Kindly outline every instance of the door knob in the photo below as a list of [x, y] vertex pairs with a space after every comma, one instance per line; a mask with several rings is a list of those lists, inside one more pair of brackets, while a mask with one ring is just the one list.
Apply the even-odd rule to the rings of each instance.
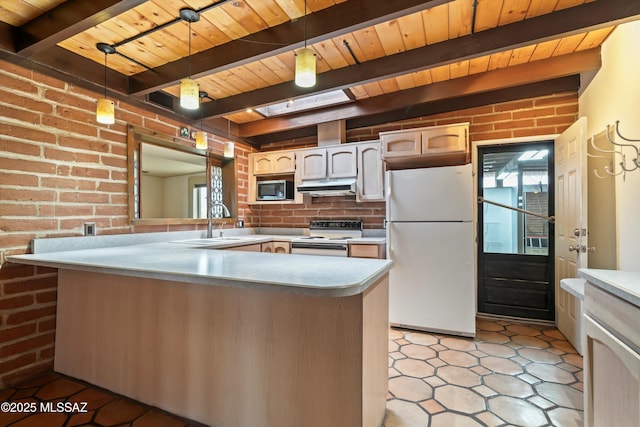
[[569, 249], [570, 253], [572, 251], [580, 252], [580, 248], [578, 244], [578, 246], [569, 245], [568, 251]]

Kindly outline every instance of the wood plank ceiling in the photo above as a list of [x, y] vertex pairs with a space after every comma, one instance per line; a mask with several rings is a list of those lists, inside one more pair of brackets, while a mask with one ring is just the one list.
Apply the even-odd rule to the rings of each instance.
[[[508, 90], [513, 98], [542, 91], [577, 89], [577, 74], [600, 67], [599, 46], [619, 23], [640, 18], [640, 2], [624, 0], [278, 0], [3, 0], [0, 6], [0, 58], [45, 70], [55, 70], [70, 82], [102, 89], [105, 55], [95, 48], [99, 41], [116, 47], [117, 54], [107, 55], [109, 95], [150, 108], [169, 108], [176, 116], [196, 121], [202, 115], [211, 129], [225, 128], [223, 117], [232, 120], [236, 134], [256, 144], [315, 132], [316, 123], [342, 118], [350, 119], [352, 127], [411, 117], [407, 107], [483, 95], [490, 102], [492, 93]], [[261, 115], [252, 108], [338, 89], [346, 91], [352, 101], [347, 104], [272, 118]], [[318, 83], [310, 90], [294, 86], [294, 51], [306, 42], [317, 56]], [[198, 113], [188, 113], [178, 107], [179, 81], [190, 73], [213, 100], [206, 98]], [[191, 57], [189, 53], [189, 25], [178, 18], [180, 9], [187, 7], [200, 11], [200, 20], [191, 24]]]

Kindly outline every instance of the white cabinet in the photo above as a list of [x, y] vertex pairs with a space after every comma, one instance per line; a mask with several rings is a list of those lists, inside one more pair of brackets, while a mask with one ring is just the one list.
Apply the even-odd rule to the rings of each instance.
[[640, 352], [640, 308], [631, 304], [588, 283], [586, 287], [585, 296], [586, 313], [584, 317], [584, 326], [586, 338], [584, 366], [585, 382], [584, 396], [585, 404], [585, 427], [595, 427], [609, 425], [619, 427], [636, 427], [640, 425]]
[[456, 124], [386, 132], [381, 132], [380, 137], [383, 148], [382, 158], [393, 168], [408, 167], [415, 167], [446, 164], [459, 164], [468, 163], [469, 159], [468, 123]]
[[301, 180], [313, 180], [333, 178], [344, 178], [355, 177], [357, 174], [356, 149], [355, 145], [349, 144], [345, 144], [321, 148], [298, 151], [297, 155], [299, 171]]
[[358, 201], [384, 201], [384, 173], [381, 152], [381, 144], [378, 142], [371, 142], [357, 144], [357, 192], [356, 196]]
[[253, 167], [253, 175], [264, 175], [295, 173], [295, 153], [292, 151], [279, 151], [277, 152], [257, 153], [249, 155], [250, 163]]

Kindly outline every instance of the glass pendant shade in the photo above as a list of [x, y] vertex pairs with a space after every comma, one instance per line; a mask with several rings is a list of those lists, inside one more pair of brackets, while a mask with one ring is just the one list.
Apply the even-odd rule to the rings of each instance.
[[300, 49], [296, 52], [295, 71], [295, 85], [302, 87], [311, 87], [315, 85], [316, 81], [316, 58], [313, 50], [305, 47]]
[[226, 158], [233, 158], [234, 156], [234, 143], [230, 141], [226, 142], [225, 142], [224, 146], [223, 155]]
[[97, 100], [96, 115], [96, 119], [98, 123], [105, 124], [115, 124], [115, 116], [114, 101], [104, 98]]
[[208, 139], [207, 134], [203, 131], [197, 131], [195, 135], [195, 146], [197, 149], [206, 150], [208, 147]]
[[199, 108], [200, 99], [199, 98], [199, 88], [198, 84], [194, 79], [186, 78], [181, 81], [180, 86], [180, 106], [186, 109], [195, 110]]

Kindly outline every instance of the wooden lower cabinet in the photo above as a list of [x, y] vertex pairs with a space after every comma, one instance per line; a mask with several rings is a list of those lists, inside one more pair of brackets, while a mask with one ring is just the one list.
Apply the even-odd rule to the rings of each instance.
[[247, 286], [227, 287], [223, 283], [195, 284], [159, 279], [60, 269], [58, 277], [58, 311], [55, 350], [55, 371], [96, 385], [184, 417], [215, 427], [380, 427], [384, 418], [388, 385], [388, 273], [361, 294], [343, 297], [329, 297], [281, 292]]
[[260, 243], [257, 243], [253, 244], [239, 246], [235, 246], [227, 248], [227, 250], [245, 251], [256, 252], [261, 252], [262, 250], [262, 244]]
[[273, 241], [272, 244], [273, 252], [276, 253], [289, 254], [291, 251], [290, 246], [290, 242], [280, 241]]
[[382, 259], [386, 258], [385, 253], [385, 245], [381, 244], [349, 244], [349, 257], [370, 258]]
[[611, 426], [622, 427], [640, 427], [640, 352], [640, 309], [614, 296], [587, 284], [585, 300], [587, 304], [584, 320], [584, 329], [586, 333], [586, 339], [584, 364], [585, 382], [584, 396], [585, 404], [585, 427]]

